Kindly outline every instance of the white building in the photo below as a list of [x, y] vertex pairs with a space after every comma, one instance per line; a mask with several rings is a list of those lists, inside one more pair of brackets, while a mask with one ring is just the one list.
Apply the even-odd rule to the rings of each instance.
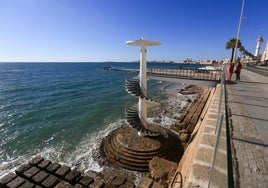
[[262, 55], [261, 60], [262, 62], [266, 60], [268, 60], [268, 41], [267, 41], [265, 49]]

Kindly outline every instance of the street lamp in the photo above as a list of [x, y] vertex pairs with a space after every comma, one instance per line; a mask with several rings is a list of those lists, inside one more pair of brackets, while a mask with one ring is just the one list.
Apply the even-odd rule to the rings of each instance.
[[233, 63], [235, 63], [237, 54], [238, 41], [240, 37], [240, 31], [242, 19], [245, 18], [243, 16], [244, 4], [245, 0], [242, 1], [242, 6], [240, 16], [238, 28], [237, 34], [236, 41], [235, 49], [233, 59]]

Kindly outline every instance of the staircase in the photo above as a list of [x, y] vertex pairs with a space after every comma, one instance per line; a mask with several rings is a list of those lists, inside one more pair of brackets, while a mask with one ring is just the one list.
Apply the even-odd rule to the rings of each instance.
[[[181, 157], [183, 153], [183, 148], [179, 139], [177, 135], [171, 131], [158, 125], [152, 124], [149, 125], [145, 118], [139, 115], [139, 109], [137, 103], [125, 111], [125, 115], [128, 126], [124, 126], [117, 129], [111, 132], [107, 137], [103, 139], [101, 146], [102, 155], [115, 165], [134, 171], [147, 172], [149, 171], [149, 162], [156, 156], [175, 162], [177, 162]], [[142, 91], [139, 83], [139, 79], [129, 79], [131, 80], [126, 80], [125, 85], [127, 91], [132, 95], [146, 102], [150, 103], [155, 102], [147, 98]]]
[[[139, 117], [139, 113], [137, 105], [134, 105], [124, 112], [126, 113], [125, 114], [128, 125], [132, 127], [132, 128], [136, 130], [143, 136], [155, 137], [160, 135], [160, 133], [155, 131], [148, 129], [149, 126], [145, 118], [144, 117]], [[133, 78], [135, 79], [126, 80], [125, 85], [126, 90], [131, 94], [139, 98], [146, 100], [146, 102], [154, 102], [156, 101], [149, 100], [142, 92], [141, 87], [140, 89], [139, 79]]]

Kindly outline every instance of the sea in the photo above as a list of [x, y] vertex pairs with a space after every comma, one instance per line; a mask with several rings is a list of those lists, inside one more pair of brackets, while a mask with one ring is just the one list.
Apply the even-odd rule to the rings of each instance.
[[[98, 68], [109, 67], [127, 69], [139, 69], [139, 63], [118, 62], [88, 63], [52, 63], [0, 63], [0, 177], [8, 172], [13, 171], [20, 165], [27, 162], [34, 156], [40, 155], [49, 159], [81, 170], [85, 172], [92, 171], [100, 172], [103, 168], [97, 161], [101, 141], [111, 131], [121, 126], [125, 123], [125, 116], [124, 111], [137, 102], [136, 98], [125, 91], [125, 80], [137, 76], [138, 73], [134, 73], [117, 71], [106, 71]], [[148, 68], [175, 68], [191, 69], [203, 67], [203, 65], [193, 64], [186, 64], [148, 63]], [[161, 96], [161, 88], [164, 83], [157, 81], [148, 81], [148, 88], [150, 95]]]

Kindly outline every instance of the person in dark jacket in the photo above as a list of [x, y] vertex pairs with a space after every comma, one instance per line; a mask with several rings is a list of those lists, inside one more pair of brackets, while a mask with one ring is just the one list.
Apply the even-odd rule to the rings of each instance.
[[238, 63], [236, 67], [235, 74], [236, 72], [236, 81], [240, 81], [240, 76], [242, 68], [242, 65], [240, 61], [238, 61]]

